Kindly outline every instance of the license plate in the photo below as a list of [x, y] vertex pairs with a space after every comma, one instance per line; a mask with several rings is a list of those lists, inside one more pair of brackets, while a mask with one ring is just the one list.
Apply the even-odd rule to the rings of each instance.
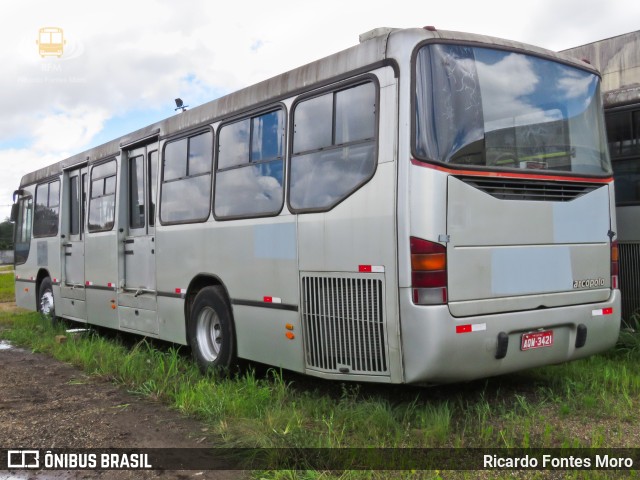
[[551, 330], [537, 332], [524, 334], [523, 334], [521, 338], [521, 350], [524, 351], [525, 350], [534, 349], [552, 346], [554, 339], [553, 331]]

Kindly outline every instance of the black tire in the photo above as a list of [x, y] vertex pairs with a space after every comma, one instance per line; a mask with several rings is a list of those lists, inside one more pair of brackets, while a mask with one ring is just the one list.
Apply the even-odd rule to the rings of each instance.
[[55, 312], [55, 304], [52, 283], [50, 277], [45, 277], [42, 281], [38, 293], [38, 310], [44, 318], [48, 319], [53, 325], [57, 325], [57, 318]]
[[196, 296], [193, 303], [188, 324], [188, 339], [194, 359], [200, 369], [204, 373], [214, 370], [224, 372], [228, 372], [236, 366], [237, 362], [234, 325], [229, 305], [221, 288], [217, 287], [204, 287]]

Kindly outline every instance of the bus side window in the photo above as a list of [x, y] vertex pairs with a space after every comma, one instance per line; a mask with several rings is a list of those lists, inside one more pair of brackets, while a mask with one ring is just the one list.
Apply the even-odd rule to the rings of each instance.
[[184, 223], [203, 222], [208, 218], [210, 211], [213, 134], [208, 131], [167, 143], [164, 149], [163, 160], [163, 179], [161, 187], [160, 212], [160, 219], [162, 223]]
[[14, 246], [15, 252], [15, 264], [22, 264], [26, 262], [29, 254], [32, 234], [32, 221], [33, 201], [31, 197], [19, 199], [18, 206], [18, 216], [15, 225], [15, 242]]
[[144, 156], [129, 158], [129, 227], [134, 229], [145, 227], [145, 206], [144, 183]]
[[59, 200], [60, 184], [59, 179], [55, 181], [38, 185], [36, 189], [36, 202], [34, 215], [33, 236], [38, 237], [56, 236], [58, 232], [59, 208]]
[[89, 217], [88, 228], [89, 232], [109, 231], [113, 228], [115, 217], [116, 166], [115, 159], [93, 167], [91, 173], [91, 187], [89, 205]]
[[294, 108], [294, 117], [293, 150], [291, 159], [289, 204], [294, 211], [325, 211], [330, 209], [353, 193], [373, 176], [376, 166], [376, 113], [377, 89], [372, 81], [300, 101]]
[[218, 137], [218, 159], [216, 172], [214, 213], [217, 218], [226, 218], [274, 215], [279, 213], [283, 204], [283, 181], [284, 177], [283, 164], [284, 116], [282, 109], [273, 111], [221, 126]]

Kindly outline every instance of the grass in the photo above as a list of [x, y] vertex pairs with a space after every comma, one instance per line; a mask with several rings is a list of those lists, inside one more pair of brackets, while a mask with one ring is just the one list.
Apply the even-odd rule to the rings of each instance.
[[0, 267], [0, 303], [5, 302], [10, 302], [14, 300], [14, 277], [10, 274], [11, 270], [5, 270], [4, 267]]
[[[636, 332], [623, 332], [618, 346], [605, 354], [574, 362], [466, 384], [429, 388], [326, 382], [272, 369], [261, 373], [250, 371], [232, 378], [201, 375], [183, 348], [126, 337], [102, 331], [72, 337], [65, 343], [55, 343], [54, 336], [64, 333], [64, 327], [53, 328], [34, 313], [12, 313], [0, 311], [0, 337], [73, 364], [94, 375], [108, 378], [137, 394], [159, 400], [177, 410], [202, 420], [218, 446], [229, 447], [439, 447], [522, 448], [545, 447], [634, 447], [638, 445], [640, 428], [637, 411], [640, 400], [640, 338]], [[320, 473], [262, 472], [262, 476], [270, 478], [325, 478]]]

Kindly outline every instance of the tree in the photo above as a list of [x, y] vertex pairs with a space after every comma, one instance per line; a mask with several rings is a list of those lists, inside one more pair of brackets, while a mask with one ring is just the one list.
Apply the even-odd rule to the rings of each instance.
[[0, 224], [0, 250], [9, 250], [13, 249], [13, 224], [6, 220]]

